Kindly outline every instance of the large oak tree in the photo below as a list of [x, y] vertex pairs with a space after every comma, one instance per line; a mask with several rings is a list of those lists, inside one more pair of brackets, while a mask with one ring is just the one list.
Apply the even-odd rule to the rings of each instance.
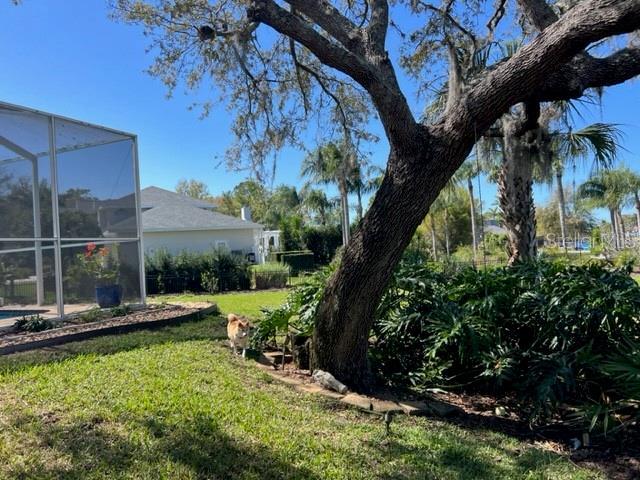
[[[244, 158], [258, 168], [269, 150], [298, 142], [301, 125], [313, 125], [315, 119], [321, 129], [339, 128], [341, 136], [363, 137], [371, 111], [380, 119], [390, 147], [384, 178], [370, 207], [344, 251], [340, 265], [328, 283], [317, 316], [312, 355], [313, 367], [327, 370], [354, 387], [367, 383], [367, 352], [370, 330], [378, 302], [401, 255], [441, 189], [469, 154], [477, 138], [510, 111], [514, 120], [508, 127], [518, 134], [535, 131], [542, 103], [581, 97], [586, 90], [622, 83], [640, 73], [640, 48], [633, 46], [605, 46], [603, 56], [595, 57], [586, 49], [601, 40], [635, 32], [640, 26], [640, 0], [581, 0], [552, 5], [543, 0], [517, 0], [518, 11], [508, 12], [511, 4], [505, 1], [490, 2], [445, 0], [439, 5], [420, 0], [209, 0], [117, 0], [114, 6], [117, 17], [144, 24], [159, 56], [152, 70], [174, 88], [182, 74], [189, 85], [197, 85], [204, 78], [212, 78], [235, 115], [234, 131], [239, 142], [229, 151], [229, 162]], [[438, 67], [461, 35], [474, 40], [480, 48], [499, 33], [499, 23], [516, 20], [526, 26], [526, 43], [507, 59], [491, 64], [481, 76], [463, 87], [455, 63], [448, 70], [448, 100], [442, 113], [430, 121], [416, 117], [396, 76], [398, 65], [386, 49], [389, 29], [400, 32], [410, 52], [402, 66], [421, 74], [421, 87], [428, 89], [440, 74]], [[485, 14], [489, 25], [479, 33], [472, 16]]]

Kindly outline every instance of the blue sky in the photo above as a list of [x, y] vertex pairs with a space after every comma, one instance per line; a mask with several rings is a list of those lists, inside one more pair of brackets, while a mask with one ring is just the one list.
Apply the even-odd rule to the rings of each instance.
[[[187, 108], [195, 99], [179, 89], [172, 99], [166, 100], [166, 90], [160, 81], [143, 73], [153, 58], [144, 52], [148, 42], [138, 28], [113, 22], [106, 17], [108, 12], [105, 0], [24, 0], [18, 8], [5, 0], [0, 5], [0, 99], [12, 103], [19, 104], [135, 133], [139, 135], [141, 186], [155, 185], [172, 190], [180, 178], [197, 178], [207, 183], [212, 193], [216, 194], [229, 189], [248, 176], [248, 172], [228, 172], [220, 162], [231, 139], [229, 113], [221, 106], [204, 120], [199, 119], [198, 113]], [[593, 107], [585, 114], [585, 123], [600, 121], [620, 124], [625, 133], [624, 146], [628, 151], [621, 156], [625, 164], [636, 170], [640, 170], [640, 92], [637, 81], [605, 91], [602, 108]], [[301, 184], [298, 174], [302, 153], [288, 150], [279, 156], [276, 183]], [[388, 148], [384, 140], [372, 147], [374, 163], [384, 165]], [[485, 209], [490, 207], [495, 195], [495, 186], [482, 181], [482, 192]], [[535, 193], [537, 201], [544, 201], [548, 196], [548, 187], [538, 186]], [[587, 176], [586, 169], [579, 169], [575, 177], [578, 183]], [[571, 184], [574, 176], [568, 171], [566, 181]], [[380, 134], [379, 124], [371, 127]]]

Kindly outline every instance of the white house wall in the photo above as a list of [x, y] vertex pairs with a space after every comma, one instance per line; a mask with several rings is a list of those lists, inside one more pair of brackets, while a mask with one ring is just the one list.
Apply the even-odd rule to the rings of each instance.
[[192, 252], [204, 252], [218, 247], [220, 242], [226, 242], [228, 249], [232, 251], [239, 250], [244, 253], [255, 252], [254, 237], [254, 229], [239, 229], [237, 230], [180, 231], [168, 232], [144, 232], [143, 237], [144, 249], [147, 254], [152, 254], [161, 249], [164, 249], [173, 254], [177, 254], [184, 250]]

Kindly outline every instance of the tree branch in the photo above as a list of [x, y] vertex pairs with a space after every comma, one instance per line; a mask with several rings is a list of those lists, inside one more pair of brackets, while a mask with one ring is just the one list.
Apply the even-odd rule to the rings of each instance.
[[[640, 48], [624, 48], [605, 58], [596, 58], [585, 52], [576, 56], [570, 63], [560, 68], [550, 76], [532, 98], [542, 101], [569, 100], [581, 97], [587, 89], [604, 87], [622, 83], [640, 74]], [[541, 31], [557, 21], [558, 17], [546, 0], [517, 0], [526, 16], [537, 29]]]
[[546, 0], [518, 0], [518, 3], [524, 11], [525, 16], [537, 29], [541, 31], [557, 21], [558, 17], [549, 4], [547, 4]]
[[568, 64], [560, 68], [546, 79], [532, 97], [539, 101], [551, 101], [576, 99], [582, 96], [588, 89], [605, 87], [620, 84], [635, 77], [640, 75], [640, 47], [631, 47], [622, 49], [604, 58], [597, 58], [586, 55], [581, 55]]
[[449, 12], [429, 3], [423, 1], [419, 1], [419, 4], [424, 8], [430, 10], [439, 14], [452, 25], [469, 38], [473, 44], [473, 45], [477, 47], [478, 43], [476, 36], [470, 31], [461, 25]]
[[317, 0], [313, 1], [303, 0], [286, 0], [287, 3], [314, 22], [340, 43], [348, 50], [355, 53], [360, 53], [362, 46], [362, 39], [360, 31], [356, 25], [338, 11], [335, 7], [325, 0]]
[[412, 143], [410, 139], [426, 132], [417, 124], [405, 97], [400, 90], [393, 66], [387, 56], [376, 56], [370, 57], [350, 51], [332, 42], [315, 30], [311, 24], [285, 10], [272, 0], [253, 0], [247, 10], [247, 14], [250, 20], [266, 24], [278, 32], [292, 38], [312, 52], [321, 62], [330, 67], [334, 68], [351, 77], [369, 93], [377, 109], [389, 140], [393, 148], [401, 148]]
[[445, 110], [445, 115], [453, 110], [460, 100], [462, 93], [462, 72], [456, 49], [451, 39], [447, 36], [445, 39], [448, 55], [449, 70], [447, 94], [447, 98]]
[[381, 55], [385, 53], [385, 44], [389, 21], [389, 8], [387, 0], [367, 0], [367, 4], [370, 5], [371, 12], [371, 16], [367, 30], [370, 46], [377, 53]]
[[304, 64], [298, 64], [299, 68], [303, 70], [316, 79], [317, 82], [326, 95], [328, 95], [334, 102], [339, 113], [340, 113], [342, 126], [346, 137], [346, 134], [349, 130], [349, 126], [347, 116], [340, 100], [324, 83], [322, 78], [316, 71]]
[[283, 35], [289, 36], [304, 46], [316, 55], [320, 61], [328, 66], [348, 75], [366, 88], [373, 78], [373, 74], [363, 56], [354, 53], [332, 42], [317, 31], [307, 22], [281, 7], [272, 0], [253, 0], [247, 10], [247, 14], [250, 20], [266, 24]]
[[506, 8], [506, 0], [498, 0], [494, 13], [490, 19], [487, 24], [488, 34], [488, 39], [492, 40], [495, 31], [499, 23], [505, 14]]
[[498, 116], [507, 111], [510, 106], [523, 101], [531, 97], [531, 92], [536, 92], [554, 72], [592, 43], [610, 36], [631, 32], [640, 27], [640, 0], [591, 0], [580, 3], [559, 20], [545, 29], [534, 41], [522, 48], [508, 60], [499, 66], [471, 89], [468, 94], [451, 113], [443, 121], [443, 125], [447, 132], [455, 138], [461, 135], [469, 135], [476, 130], [482, 132], [492, 124]]
[[306, 115], [308, 115], [310, 109], [309, 102], [306, 91], [304, 87], [300, 71], [301, 69], [301, 65], [297, 57], [296, 50], [295, 41], [291, 38], [289, 38], [289, 48], [292, 59], [295, 69], [296, 77], [298, 85], [303, 101], [303, 107]]

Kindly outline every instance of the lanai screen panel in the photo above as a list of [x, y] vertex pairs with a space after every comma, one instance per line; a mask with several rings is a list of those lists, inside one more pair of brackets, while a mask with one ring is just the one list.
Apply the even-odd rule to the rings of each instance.
[[3, 311], [38, 306], [63, 314], [65, 305], [74, 307], [66, 310], [90, 309], [95, 301], [95, 288], [97, 281], [83, 266], [82, 257], [89, 247], [105, 248], [118, 257], [117, 283], [122, 287], [124, 301], [131, 303], [143, 302], [144, 298], [141, 239], [136, 143], [133, 135], [7, 104], [0, 102], [0, 321]]

